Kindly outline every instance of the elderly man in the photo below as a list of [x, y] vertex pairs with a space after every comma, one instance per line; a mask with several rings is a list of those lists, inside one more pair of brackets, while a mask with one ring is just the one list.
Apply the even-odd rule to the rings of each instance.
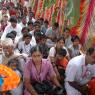
[[15, 52], [14, 49], [14, 45], [12, 39], [8, 38], [6, 38], [6, 39], [2, 41], [2, 45], [3, 51], [2, 58], [1, 56], [2, 59], [0, 59], [1, 60], [2, 60], [2, 63], [2, 64], [7, 65], [8, 61], [14, 58], [17, 58], [20, 64], [18, 64], [19, 66], [19, 68], [22, 72], [23, 70], [23, 69], [25, 61], [24, 59], [21, 55], [21, 54]]
[[84, 55], [82, 55], [75, 57], [69, 61], [69, 62], [66, 69], [66, 73], [65, 86], [67, 94], [68, 95], [87, 95], [87, 94], [89, 87], [88, 83], [94, 76], [95, 78], [95, 48], [90, 48], [86, 51], [88, 52]]

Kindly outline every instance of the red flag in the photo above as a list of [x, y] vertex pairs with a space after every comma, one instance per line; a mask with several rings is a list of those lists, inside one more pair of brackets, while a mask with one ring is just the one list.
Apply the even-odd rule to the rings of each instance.
[[34, 14], [36, 15], [37, 10], [38, 6], [38, 1], [40, 0], [35, 0], [35, 1], [33, 9]]
[[50, 24], [49, 22], [50, 26], [52, 23], [52, 16], [54, 12], [54, 9], [55, 5], [52, 5], [50, 9], [50, 13], [49, 20]]
[[90, 26], [91, 19], [92, 13], [94, 9], [95, 4], [95, 0], [91, 0], [89, 6], [86, 18], [85, 22], [81, 36], [81, 44], [83, 45], [85, 42], [87, 38], [89, 26]]

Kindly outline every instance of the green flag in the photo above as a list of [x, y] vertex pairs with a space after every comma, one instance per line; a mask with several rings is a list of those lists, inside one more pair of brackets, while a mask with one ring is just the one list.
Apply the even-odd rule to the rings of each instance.
[[68, 0], [68, 2], [67, 7], [66, 7], [64, 12], [65, 14], [65, 19], [69, 19], [71, 23], [70, 22], [70, 27], [74, 26], [74, 24], [75, 26], [79, 18], [80, 14], [80, 0]]

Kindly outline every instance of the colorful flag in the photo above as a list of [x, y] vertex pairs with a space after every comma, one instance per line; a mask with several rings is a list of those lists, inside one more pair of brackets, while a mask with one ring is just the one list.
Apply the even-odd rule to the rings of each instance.
[[38, 5], [38, 1], [40, 0], [35, 0], [33, 8], [33, 12], [35, 13], [35, 16], [37, 11]]

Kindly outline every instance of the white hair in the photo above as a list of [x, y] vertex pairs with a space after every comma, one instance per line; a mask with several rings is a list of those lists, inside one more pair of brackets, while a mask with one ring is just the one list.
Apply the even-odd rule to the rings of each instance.
[[13, 41], [11, 38], [4, 38], [6, 39], [2, 40], [2, 45], [5, 46], [14, 46]]

